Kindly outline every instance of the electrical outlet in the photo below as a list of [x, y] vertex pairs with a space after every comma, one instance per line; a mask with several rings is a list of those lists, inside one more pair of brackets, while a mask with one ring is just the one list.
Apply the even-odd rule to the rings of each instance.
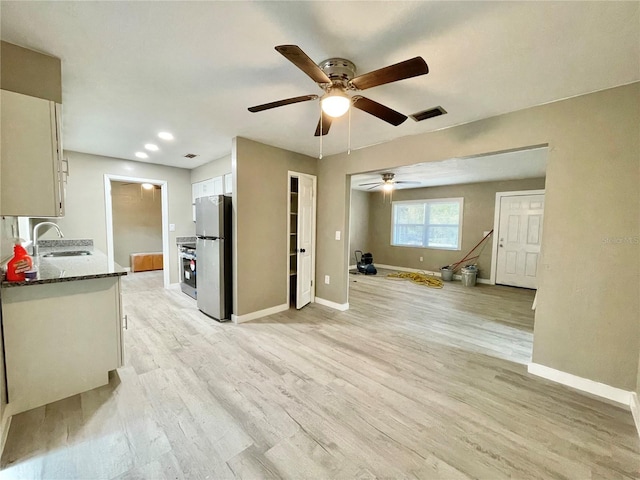
[[423, 262], [423, 256], [420, 256], [419, 259], [420, 262]]
[[341, 231], [336, 231], [335, 234], [335, 240], [340, 240], [341, 238]]
[[330, 277], [329, 275], [325, 275], [324, 280], [325, 284], [330, 284]]
[[175, 232], [175, 224], [169, 224], [169, 231], [173, 232], [174, 230]]

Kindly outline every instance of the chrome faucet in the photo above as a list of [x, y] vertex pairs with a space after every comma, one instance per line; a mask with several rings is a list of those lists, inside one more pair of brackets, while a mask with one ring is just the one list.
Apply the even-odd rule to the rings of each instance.
[[55, 227], [57, 231], [59, 238], [65, 238], [61, 230], [57, 224], [52, 222], [42, 222], [34, 226], [33, 233], [33, 257], [37, 257], [39, 248], [37, 243], [38, 241], [38, 235], [39, 227], [46, 225]]

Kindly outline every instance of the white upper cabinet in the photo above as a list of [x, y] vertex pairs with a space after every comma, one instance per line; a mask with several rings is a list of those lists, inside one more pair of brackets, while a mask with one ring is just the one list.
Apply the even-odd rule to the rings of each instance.
[[[231, 193], [230, 187], [231, 183], [230, 179], [231, 173], [224, 176], [220, 176], [198, 182], [192, 184], [192, 199], [193, 219], [195, 222], [195, 199], [197, 198], [214, 195], [219, 195], [227, 193]], [[228, 176], [230, 180], [226, 180]], [[229, 185], [228, 190], [227, 185]]]
[[232, 176], [231, 172], [228, 174], [224, 175], [224, 193], [227, 194], [231, 194], [233, 189]]
[[64, 185], [68, 171], [63, 171], [60, 112], [61, 106], [51, 101], [8, 91], [0, 90], [1, 115], [1, 214], [11, 216], [40, 217], [59, 217], [64, 215]]

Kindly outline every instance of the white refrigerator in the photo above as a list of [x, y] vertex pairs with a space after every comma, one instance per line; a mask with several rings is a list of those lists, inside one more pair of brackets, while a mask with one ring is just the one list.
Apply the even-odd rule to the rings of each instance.
[[224, 195], [215, 195], [196, 199], [196, 217], [197, 303], [199, 310], [214, 319], [220, 321], [230, 320], [232, 312], [232, 255], [231, 220], [232, 216], [231, 197]]

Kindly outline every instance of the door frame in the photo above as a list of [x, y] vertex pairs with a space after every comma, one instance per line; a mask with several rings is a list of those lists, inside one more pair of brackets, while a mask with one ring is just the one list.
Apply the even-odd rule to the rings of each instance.
[[288, 171], [287, 180], [287, 241], [286, 260], [287, 304], [290, 305], [291, 291], [290, 273], [289, 262], [289, 258], [291, 243], [290, 227], [291, 201], [291, 178], [307, 177], [312, 179], [313, 185], [312, 219], [312, 234], [311, 269], [311, 282], [310, 303], [314, 303], [315, 299], [316, 283], [315, 279], [316, 261], [316, 233], [317, 187], [317, 176], [293, 171]]
[[115, 264], [114, 255], [113, 224], [113, 216], [111, 190], [111, 181], [138, 183], [149, 183], [161, 186], [161, 190], [162, 241], [163, 249], [163, 282], [164, 288], [170, 287], [170, 271], [169, 264], [170, 260], [169, 239], [168, 202], [168, 185], [166, 180], [151, 179], [110, 174], [104, 174], [105, 215], [107, 244], [107, 255], [109, 268], [113, 269]]
[[497, 258], [498, 250], [498, 242], [500, 219], [500, 206], [502, 197], [536, 195], [545, 194], [545, 189], [538, 189], [536, 190], [516, 191], [500, 192], [496, 192], [494, 212], [494, 217], [492, 251], [491, 269], [490, 280], [490, 284], [496, 285]]

